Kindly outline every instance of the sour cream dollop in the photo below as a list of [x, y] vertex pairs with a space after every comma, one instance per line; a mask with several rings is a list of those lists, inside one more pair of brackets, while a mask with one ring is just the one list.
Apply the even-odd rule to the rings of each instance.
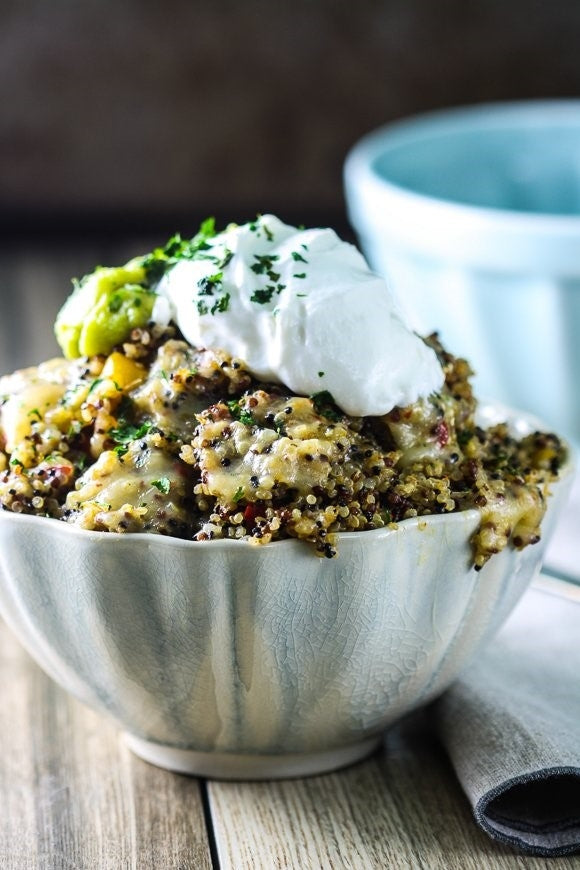
[[186, 339], [195, 346], [220, 348], [244, 361], [252, 373], [265, 381], [285, 383], [293, 392], [303, 396], [329, 390], [337, 405], [350, 416], [378, 416], [389, 412], [394, 407], [407, 405], [440, 389], [445, 378], [435, 353], [405, 323], [384, 280], [370, 271], [364, 259], [354, 246], [344, 242], [330, 229], [299, 229], [286, 225], [273, 215], [265, 215], [250, 223], [232, 227], [208, 240], [208, 246], [193, 260], [182, 260], [172, 267], [159, 283], [152, 319], [162, 324], [174, 319]]

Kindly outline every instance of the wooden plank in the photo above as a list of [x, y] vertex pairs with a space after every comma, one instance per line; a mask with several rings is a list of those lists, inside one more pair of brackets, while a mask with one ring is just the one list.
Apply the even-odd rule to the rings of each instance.
[[491, 841], [474, 823], [470, 809], [441, 750], [419, 722], [392, 730], [385, 738], [384, 751], [370, 759], [341, 772], [307, 779], [264, 783], [212, 783], [208, 785], [220, 870], [269, 870], [293, 868], [320, 868], [331, 870], [384, 870], [502, 870], [569, 870], [579, 866], [577, 857], [545, 860], [520, 855]]
[[0, 816], [0, 866], [5, 870], [44, 868], [52, 870], [102, 870], [128, 868], [143, 870], [166, 868], [208, 870], [212, 867], [199, 781], [160, 770], [137, 759], [129, 752], [113, 724], [66, 695], [37, 667], [1, 623], [0, 628]]

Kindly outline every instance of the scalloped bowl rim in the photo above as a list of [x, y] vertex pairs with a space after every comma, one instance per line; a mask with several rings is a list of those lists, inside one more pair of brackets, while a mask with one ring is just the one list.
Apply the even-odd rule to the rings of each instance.
[[[123, 541], [131, 540], [137, 543], [150, 543], [154, 541], [161, 546], [178, 547], [193, 550], [210, 547], [215, 550], [223, 548], [245, 548], [249, 546], [258, 551], [308, 545], [308, 541], [295, 538], [287, 538], [274, 541], [265, 544], [253, 543], [246, 538], [238, 539], [224, 538], [205, 541], [195, 541], [176, 537], [145, 532], [133, 533], [121, 533], [83, 529], [51, 517], [14, 513], [7, 510], [0, 510], [0, 521], [12, 521], [25, 524], [29, 522], [51, 524], [55, 529], [59, 528], [66, 534], [92, 540]], [[388, 526], [374, 529], [336, 533], [340, 548], [346, 540], [354, 541], [371, 538], [375, 540], [395, 534], [402, 529], [417, 526], [428, 522], [435, 525], [452, 521], [469, 522], [479, 516], [479, 512], [475, 507], [467, 510], [444, 514], [427, 514], [405, 519], [396, 523], [396, 529]]]

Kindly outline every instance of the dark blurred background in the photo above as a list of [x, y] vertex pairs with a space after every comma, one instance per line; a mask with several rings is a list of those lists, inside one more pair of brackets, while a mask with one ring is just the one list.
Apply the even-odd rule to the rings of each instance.
[[114, 263], [162, 241], [176, 230], [191, 235], [203, 217], [213, 213], [220, 224], [272, 210], [293, 223], [329, 224], [348, 236], [340, 174], [346, 151], [366, 131], [395, 118], [439, 107], [494, 100], [580, 95], [580, 3], [576, 0], [298, 0], [287, 2], [217, 0], [201, 3], [182, 0], [3, 0], [0, 35], [0, 371], [30, 363], [56, 351], [50, 332], [56, 309], [70, 289], [70, 277], [87, 271], [97, 262]]

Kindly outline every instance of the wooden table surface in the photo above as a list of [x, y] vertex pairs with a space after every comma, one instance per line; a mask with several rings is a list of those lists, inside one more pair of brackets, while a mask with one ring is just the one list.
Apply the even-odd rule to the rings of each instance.
[[111, 870], [119, 868], [178, 870], [289, 868], [322, 868], [364, 870], [375, 868], [410, 868], [414, 870], [503, 870], [509, 868], [579, 868], [580, 858], [532, 859], [495, 843], [476, 827], [469, 807], [445, 756], [421, 717], [386, 733], [383, 749], [370, 759], [339, 772], [305, 779], [255, 783], [212, 782], [174, 774], [145, 763], [131, 754], [114, 724], [64, 693], [40, 670], [2, 622], [0, 626], [0, 808], [0, 867], [10, 870], [41, 868], [48, 870]]

